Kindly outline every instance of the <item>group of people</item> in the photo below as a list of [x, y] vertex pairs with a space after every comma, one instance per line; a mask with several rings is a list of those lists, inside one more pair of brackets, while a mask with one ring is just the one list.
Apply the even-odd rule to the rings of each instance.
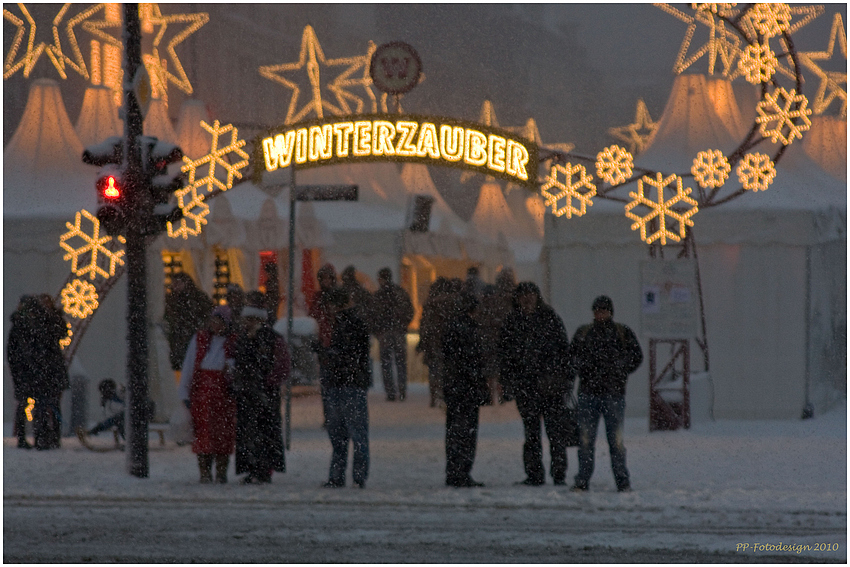
[[592, 303], [593, 323], [579, 327], [570, 343], [563, 321], [543, 300], [539, 288], [532, 281], [516, 284], [509, 268], [499, 273], [493, 286], [482, 284], [476, 270], [470, 269], [466, 281], [438, 278], [432, 285], [420, 322], [420, 342], [418, 347], [428, 368], [432, 406], [441, 396], [446, 406], [446, 485], [458, 487], [483, 486], [471, 477], [477, 442], [479, 406], [492, 403], [494, 396], [501, 401], [515, 400], [524, 428], [523, 460], [526, 478], [517, 484], [533, 486], [545, 485], [541, 431], [545, 428], [550, 448], [550, 474], [556, 486], [566, 484], [568, 435], [570, 424], [567, 405], [578, 379], [577, 416], [579, 431], [578, 468], [573, 491], [586, 491], [594, 468], [596, 435], [600, 417], [604, 419], [615, 481], [618, 491], [631, 490], [623, 437], [626, 380], [642, 363], [643, 353], [634, 332], [626, 326], [613, 321], [613, 301], [601, 295]]
[[[288, 378], [290, 367], [289, 351], [284, 338], [273, 330], [276, 302], [260, 291], [250, 292], [243, 297], [238, 288], [230, 288], [230, 305], [212, 307], [199, 329], [189, 337], [182, 355], [172, 341], [171, 348], [172, 362], [181, 357], [178, 395], [191, 414], [193, 429], [192, 451], [197, 455], [201, 483], [226, 483], [230, 457], [235, 452], [235, 474], [245, 474], [240, 482], [246, 484], [270, 483], [274, 471], [283, 472], [285, 467], [281, 409], [281, 385]], [[167, 302], [167, 313], [172, 302], [175, 314], [181, 298], [192, 297], [196, 306], [205, 304], [192, 280], [184, 277]], [[177, 335], [182, 342], [186, 335], [169, 328], [171, 337]], [[184, 305], [186, 311], [194, 306]]]
[[[16, 310], [11, 316], [11, 326], [6, 352], [12, 379], [16, 404], [13, 426], [18, 448], [45, 450], [60, 447], [62, 417], [60, 407], [62, 392], [70, 387], [67, 369], [60, 342], [68, 336], [68, 326], [49, 294], [22, 296]], [[27, 440], [25, 427], [31, 416], [34, 439], [33, 446]], [[27, 408], [31, 408], [28, 416]]]

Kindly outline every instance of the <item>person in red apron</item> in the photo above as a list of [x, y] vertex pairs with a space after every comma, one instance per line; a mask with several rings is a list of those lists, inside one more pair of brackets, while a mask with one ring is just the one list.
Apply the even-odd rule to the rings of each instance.
[[227, 306], [219, 306], [214, 309], [206, 325], [192, 337], [183, 363], [179, 395], [191, 414], [194, 432], [192, 451], [198, 455], [201, 483], [213, 483], [212, 470], [213, 461], [216, 469], [215, 482], [226, 483], [230, 455], [235, 451], [235, 430], [236, 406], [230, 390], [225, 344], [230, 332], [231, 312]]

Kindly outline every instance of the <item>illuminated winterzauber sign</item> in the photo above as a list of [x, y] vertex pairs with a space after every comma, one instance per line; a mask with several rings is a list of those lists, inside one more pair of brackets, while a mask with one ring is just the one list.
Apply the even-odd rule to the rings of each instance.
[[320, 120], [290, 125], [266, 132], [257, 138], [255, 163], [264, 163], [264, 170], [269, 172], [292, 165], [299, 169], [341, 163], [364, 161], [406, 161], [460, 167], [503, 178], [520, 184], [533, 185], [537, 180], [538, 153], [536, 144], [510, 132], [481, 125], [444, 118], [408, 115], [358, 115], [349, 117]]

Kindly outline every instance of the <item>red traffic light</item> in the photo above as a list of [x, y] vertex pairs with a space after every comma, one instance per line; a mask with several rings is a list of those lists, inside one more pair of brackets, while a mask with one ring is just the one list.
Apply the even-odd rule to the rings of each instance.
[[98, 179], [98, 191], [106, 201], [114, 201], [121, 197], [121, 184], [120, 179], [113, 175], [107, 175]]

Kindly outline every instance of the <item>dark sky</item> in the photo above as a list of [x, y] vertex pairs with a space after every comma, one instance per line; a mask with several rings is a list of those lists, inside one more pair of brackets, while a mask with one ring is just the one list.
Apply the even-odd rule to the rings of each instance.
[[[577, 152], [594, 153], [614, 141], [606, 130], [632, 122], [638, 97], [644, 99], [654, 120], [661, 115], [674, 77], [672, 69], [688, 25], [650, 4], [334, 4], [161, 4], [163, 14], [206, 11], [211, 21], [176, 49], [196, 90], [194, 96], [205, 101], [214, 117], [224, 122], [277, 124], [283, 121], [290, 96], [284, 87], [259, 76], [259, 66], [296, 61], [305, 24], [313, 25], [328, 59], [365, 54], [369, 39], [379, 44], [392, 40], [403, 40], [418, 49], [427, 78], [402, 101], [406, 111], [477, 120], [484, 98], [491, 99], [501, 126], [520, 126], [530, 117], [536, 118], [544, 143], [567, 142], [577, 144]], [[8, 141], [20, 117], [31, 80], [40, 76], [59, 78], [44, 55], [28, 80], [19, 72], [4, 82], [4, 144]], [[798, 50], [825, 50], [834, 12], [840, 12], [846, 23], [846, 4], [827, 4], [826, 13], [794, 35]], [[72, 72], [61, 87], [72, 122], [76, 121], [86, 83]], [[30, 8], [36, 21], [46, 23], [38, 29], [40, 41], [50, 41], [50, 22], [59, 5], [35, 5]], [[4, 55], [8, 50], [15, 27], [4, 19]], [[183, 94], [171, 88], [171, 115], [176, 117]], [[705, 58], [688, 71], [707, 72]], [[803, 89], [811, 98], [817, 84], [811, 80]], [[700, 26], [694, 44], [708, 32]], [[80, 44], [85, 46], [90, 38], [82, 31]], [[846, 68], [846, 60], [838, 53], [835, 59]], [[675, 5], [686, 11], [688, 5]]]

